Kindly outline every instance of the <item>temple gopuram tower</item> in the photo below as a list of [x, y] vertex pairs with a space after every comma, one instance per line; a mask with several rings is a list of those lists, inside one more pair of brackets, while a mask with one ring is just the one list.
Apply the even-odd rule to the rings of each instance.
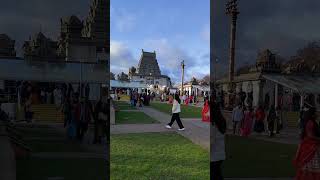
[[102, 51], [103, 49], [108, 50], [109, 48], [109, 43], [110, 15], [110, 11], [107, 0], [92, 0], [92, 5], [91, 3], [89, 14], [84, 22], [84, 27], [82, 33], [83, 37], [90, 37], [94, 39], [92, 40], [95, 40], [97, 47], [97, 51]]
[[156, 52], [145, 52], [142, 48], [142, 54], [139, 62], [138, 69], [138, 74], [142, 76], [161, 76], [161, 72], [156, 58]]

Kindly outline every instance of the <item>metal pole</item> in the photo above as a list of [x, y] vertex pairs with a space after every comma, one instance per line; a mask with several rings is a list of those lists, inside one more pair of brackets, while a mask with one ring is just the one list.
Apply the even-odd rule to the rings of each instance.
[[185, 68], [184, 59], [181, 64], [182, 68], [182, 76], [181, 89], [181, 93], [180, 93], [182, 97], [184, 93], [183, 94], [184, 89], [183, 91], [184, 85], [184, 66]]
[[80, 62], [80, 100], [82, 97], [82, 59]]

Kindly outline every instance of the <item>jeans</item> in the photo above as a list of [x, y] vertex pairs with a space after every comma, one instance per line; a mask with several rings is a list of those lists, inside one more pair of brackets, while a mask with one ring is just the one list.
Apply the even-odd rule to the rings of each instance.
[[170, 123], [167, 125], [171, 126], [172, 126], [172, 125], [176, 119], [178, 125], [180, 129], [184, 128], [184, 127], [179, 116], [179, 113], [173, 113], [172, 116]]
[[224, 180], [222, 173], [222, 166], [221, 168], [223, 161], [213, 161], [215, 162], [211, 162], [210, 169], [211, 174], [210, 175], [210, 179], [213, 180]]

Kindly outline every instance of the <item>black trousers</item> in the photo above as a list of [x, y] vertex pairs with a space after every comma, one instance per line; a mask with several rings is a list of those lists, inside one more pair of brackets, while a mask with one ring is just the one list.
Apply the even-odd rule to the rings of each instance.
[[210, 173], [211, 171], [210, 178], [212, 180], [224, 180], [222, 173], [222, 166], [221, 168], [223, 161], [214, 161], [216, 162], [211, 162], [210, 167]]
[[[239, 122], [238, 121], [234, 121], [233, 124], [233, 134], [236, 134], [237, 127]], [[237, 133], [238, 133], [238, 132], [237, 131]]]
[[77, 136], [79, 140], [83, 140], [83, 138], [88, 128], [88, 123], [84, 122], [79, 122], [77, 128]]
[[179, 113], [173, 113], [172, 116], [170, 123], [167, 125], [171, 126], [172, 126], [172, 125], [174, 122], [176, 120], [179, 127], [180, 128], [184, 128], [184, 127], [182, 123], [180, 118]]

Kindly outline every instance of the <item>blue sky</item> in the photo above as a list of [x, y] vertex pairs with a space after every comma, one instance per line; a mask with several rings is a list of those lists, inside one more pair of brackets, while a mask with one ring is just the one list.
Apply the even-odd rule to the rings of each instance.
[[111, 0], [111, 71], [117, 74], [123, 71], [128, 74], [128, 68], [132, 66], [137, 66], [141, 53], [141, 49], [148, 51], [156, 51], [159, 65], [162, 73], [171, 77], [174, 82], [179, 82], [180, 78], [180, 69], [179, 65], [182, 59], [186, 61], [186, 79], [193, 77], [200, 78], [209, 73], [210, 65], [209, 60], [210, 16], [209, 0], [194, 1], [194, 0], [136, 0]]

